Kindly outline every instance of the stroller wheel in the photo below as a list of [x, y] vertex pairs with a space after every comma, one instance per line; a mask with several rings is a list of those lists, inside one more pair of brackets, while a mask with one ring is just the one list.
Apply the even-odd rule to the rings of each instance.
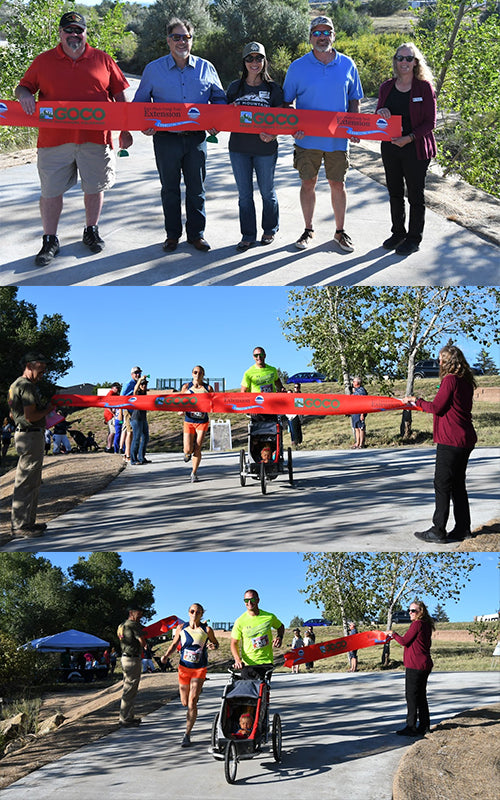
[[277, 762], [281, 762], [282, 744], [282, 733], [281, 720], [279, 714], [274, 714], [272, 722], [272, 747], [274, 760]]
[[228, 783], [234, 783], [236, 779], [237, 767], [238, 762], [236, 745], [234, 741], [230, 741], [226, 748], [224, 761], [225, 771], [225, 778]]
[[213, 748], [217, 748], [217, 730], [219, 718], [219, 713], [217, 713], [214, 718], [211, 731], [211, 744]]
[[244, 449], [241, 449], [240, 454], [240, 485], [243, 487], [246, 483], [246, 469], [245, 458], [246, 454]]
[[264, 462], [261, 462], [260, 467], [260, 478], [261, 488], [262, 494], [266, 494], [267, 489], [266, 482], [267, 478], [266, 475], [265, 466]]

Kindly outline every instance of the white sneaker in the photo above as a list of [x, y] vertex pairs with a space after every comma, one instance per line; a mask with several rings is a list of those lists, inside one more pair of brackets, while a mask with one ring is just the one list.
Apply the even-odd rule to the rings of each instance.
[[199, 482], [199, 478], [198, 477], [196, 474], [192, 473], [190, 478], [190, 482], [192, 483]]
[[349, 253], [354, 251], [354, 247], [351, 239], [347, 233], [343, 230], [335, 234], [334, 239], [335, 241], [342, 250]]

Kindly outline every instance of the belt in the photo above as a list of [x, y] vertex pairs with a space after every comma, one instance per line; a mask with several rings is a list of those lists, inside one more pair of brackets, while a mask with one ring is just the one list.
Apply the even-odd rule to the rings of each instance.
[[17, 427], [16, 430], [18, 432], [39, 432], [43, 429], [39, 427], [31, 427], [23, 429], [19, 427]]

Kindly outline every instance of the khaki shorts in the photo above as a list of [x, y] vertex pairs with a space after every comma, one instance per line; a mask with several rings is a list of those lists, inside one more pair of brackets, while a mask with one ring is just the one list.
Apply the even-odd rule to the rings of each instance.
[[112, 187], [115, 182], [115, 157], [111, 146], [88, 142], [83, 144], [68, 143], [53, 147], [39, 148], [37, 163], [41, 187], [41, 196], [47, 198], [60, 196], [76, 184], [79, 172], [83, 192], [87, 194], [96, 194]]
[[131, 412], [124, 408], [123, 413], [123, 423], [126, 431], [130, 433], [132, 433], [131, 417]]
[[298, 170], [301, 180], [314, 180], [318, 175], [323, 160], [324, 162], [326, 176], [328, 180], [343, 183], [349, 167], [349, 157], [347, 152], [343, 151], [326, 152], [314, 149], [304, 149], [295, 144], [294, 151], [293, 167]]

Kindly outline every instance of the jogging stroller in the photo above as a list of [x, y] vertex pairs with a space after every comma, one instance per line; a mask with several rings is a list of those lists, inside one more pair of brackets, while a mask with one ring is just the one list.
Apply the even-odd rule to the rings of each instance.
[[[238, 672], [231, 670], [232, 675], [224, 689], [220, 709], [213, 721], [210, 752], [215, 759], [224, 760], [225, 776], [228, 783], [235, 783], [238, 761], [248, 760], [262, 753], [271, 738], [273, 758], [277, 762], [281, 762], [282, 740], [281, 718], [277, 713], [273, 715], [271, 726], [269, 720], [270, 681], [272, 670], [268, 671], [263, 679], [242, 679]], [[240, 718], [243, 714], [251, 719], [248, 734], [240, 735], [238, 731]]]
[[262, 494], [267, 494], [267, 482], [273, 480], [279, 475], [287, 471], [290, 485], [293, 485], [293, 476], [292, 453], [291, 446], [287, 450], [287, 459], [285, 460], [283, 450], [283, 433], [280, 418], [273, 415], [253, 415], [248, 426], [248, 452], [243, 448], [240, 452], [240, 486], [245, 486], [247, 476], [260, 481]]

